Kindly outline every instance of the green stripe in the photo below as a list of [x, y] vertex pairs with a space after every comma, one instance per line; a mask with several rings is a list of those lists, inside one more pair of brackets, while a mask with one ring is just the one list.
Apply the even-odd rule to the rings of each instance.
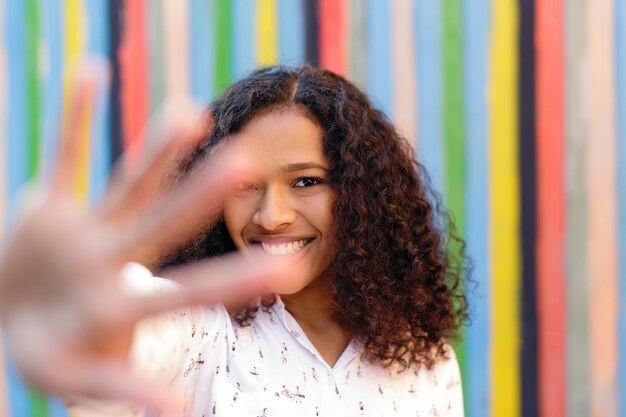
[[48, 417], [49, 414], [48, 411], [47, 397], [39, 391], [33, 388], [29, 388], [31, 409], [31, 417]]
[[38, 0], [26, 0], [25, 8], [26, 12], [26, 36], [25, 41], [27, 52], [27, 114], [28, 120], [26, 128], [27, 136], [27, 154], [28, 158], [27, 167], [27, 174], [29, 179], [37, 175], [40, 157], [40, 114], [40, 87], [38, 71], [38, 50], [40, 21]]
[[[461, 16], [462, 6], [460, 0], [444, 0], [442, 11], [444, 90], [443, 103], [443, 132], [444, 132], [446, 187], [445, 193], [446, 203], [455, 221], [457, 235], [464, 237], [465, 233], [464, 217], [465, 209], [465, 179], [466, 173], [463, 104], [462, 39], [462, 21]], [[461, 332], [459, 340], [453, 344], [457, 355], [463, 380], [465, 380], [465, 348], [463, 338], [465, 332]], [[458, 266], [462, 260], [457, 256], [462, 248], [455, 242], [451, 242], [449, 250], [453, 257], [450, 262]], [[467, 387], [464, 385], [464, 397], [467, 397]]]
[[[25, 43], [26, 47], [27, 113], [26, 137], [27, 143], [27, 175], [30, 180], [38, 174], [40, 160], [40, 141], [41, 137], [40, 124], [40, 93], [38, 48], [40, 36], [39, 0], [25, 0], [25, 14], [26, 24]], [[48, 411], [47, 398], [40, 392], [31, 388], [29, 392], [32, 417], [45, 417], [49, 415]]]
[[230, 53], [232, 46], [231, 21], [232, 12], [231, 11], [231, 0], [216, 0], [215, 5], [215, 28], [216, 32], [215, 43], [215, 55], [216, 59], [215, 64], [215, 94], [218, 95], [231, 83], [233, 71], [232, 66], [232, 58]]

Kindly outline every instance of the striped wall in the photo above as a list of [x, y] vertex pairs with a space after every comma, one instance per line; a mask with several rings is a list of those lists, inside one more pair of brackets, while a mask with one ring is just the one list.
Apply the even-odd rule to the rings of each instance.
[[[462, 366], [466, 412], [469, 417], [563, 416], [626, 417], [626, 0], [274, 0], [0, 0], [0, 221], [6, 231], [14, 217], [21, 185], [30, 178], [45, 174], [53, 160], [66, 97], [80, 57], [97, 54], [106, 57], [112, 68], [111, 85], [100, 111], [92, 119], [82, 153], [81, 178], [76, 184], [76, 194], [93, 202], [105, 187], [108, 170], [124, 148], [135, 158], [152, 145], [141, 136], [144, 123], [166, 98], [189, 93], [204, 103], [257, 66], [278, 63], [319, 65], [344, 74], [368, 91], [373, 100], [396, 122], [400, 131], [411, 140], [454, 216], [474, 263], [473, 281], [466, 289], [472, 305], [472, 322], [455, 346]], [[4, 343], [0, 345], [0, 417], [66, 417], [60, 401], [43, 395], [25, 385], [14, 368]]]

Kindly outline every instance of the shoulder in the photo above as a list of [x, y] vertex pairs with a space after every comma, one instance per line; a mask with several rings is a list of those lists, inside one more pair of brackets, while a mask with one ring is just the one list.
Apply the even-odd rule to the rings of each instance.
[[180, 286], [171, 280], [154, 276], [150, 270], [139, 263], [132, 262], [124, 265], [121, 270], [120, 275], [120, 284], [127, 293], [136, 295], [147, 294], [162, 293], [175, 290]]
[[[132, 365], [141, 373], [145, 375], [158, 376], [165, 379], [172, 379], [175, 375], [187, 361], [190, 353], [196, 351], [200, 347], [205, 336], [216, 334], [229, 326], [230, 322], [228, 313], [222, 305], [211, 307], [190, 307], [180, 308], [142, 319], [136, 326], [134, 331], [130, 357]], [[182, 286], [174, 281], [154, 276], [145, 266], [135, 263], [129, 263], [122, 268], [121, 275], [121, 286], [127, 293], [139, 296], [146, 295], [162, 294], [166, 297], [168, 292], [176, 291]]]
[[440, 355], [431, 369], [422, 368], [416, 373], [426, 379], [422, 382], [428, 385], [432, 396], [432, 408], [438, 411], [440, 416], [463, 416], [464, 410], [463, 401], [462, 384], [460, 370], [457, 358], [454, 350], [451, 345], [446, 343], [443, 347], [443, 355]]

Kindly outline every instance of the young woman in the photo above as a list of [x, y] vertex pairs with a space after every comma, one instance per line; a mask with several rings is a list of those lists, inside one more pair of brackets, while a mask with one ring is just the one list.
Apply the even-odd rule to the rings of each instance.
[[[208, 307], [175, 310], [137, 326], [130, 355], [139, 373], [165, 378], [184, 395], [183, 416], [463, 416], [460, 376], [454, 353], [447, 342], [466, 318], [466, 304], [460, 288], [465, 259], [462, 253], [450, 253], [452, 235], [422, 166], [414, 160], [412, 148], [358, 88], [337, 74], [314, 68], [274, 67], [260, 70], [230, 87], [209, 109], [213, 124], [206, 138], [192, 147], [171, 180], [175, 185], [197, 175], [208, 159], [219, 160], [221, 150], [231, 144], [253, 156], [256, 168], [239, 176], [219, 207], [217, 219], [196, 224], [195, 236], [162, 260], [166, 277], [176, 268], [230, 252], [238, 252], [248, 259], [270, 255], [276, 262], [290, 265], [280, 279], [265, 281], [263, 290], [248, 291], [262, 296], [229, 300], [223, 292], [210, 301], [224, 301]], [[154, 278], [147, 268], [132, 263], [124, 268], [126, 287], [137, 292], [170, 291], [171, 281]], [[73, 405], [75, 415], [141, 415], [144, 411], [117, 404], [88, 404], [82, 400]]]

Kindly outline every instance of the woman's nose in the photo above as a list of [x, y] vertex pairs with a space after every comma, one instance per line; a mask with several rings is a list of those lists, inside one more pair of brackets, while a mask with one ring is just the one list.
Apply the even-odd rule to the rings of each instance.
[[258, 208], [253, 216], [252, 221], [256, 224], [267, 230], [274, 230], [278, 229], [282, 226], [286, 226], [292, 224], [296, 218], [296, 212], [293, 207], [291, 200], [286, 192], [273, 188], [267, 188], [264, 192]]

